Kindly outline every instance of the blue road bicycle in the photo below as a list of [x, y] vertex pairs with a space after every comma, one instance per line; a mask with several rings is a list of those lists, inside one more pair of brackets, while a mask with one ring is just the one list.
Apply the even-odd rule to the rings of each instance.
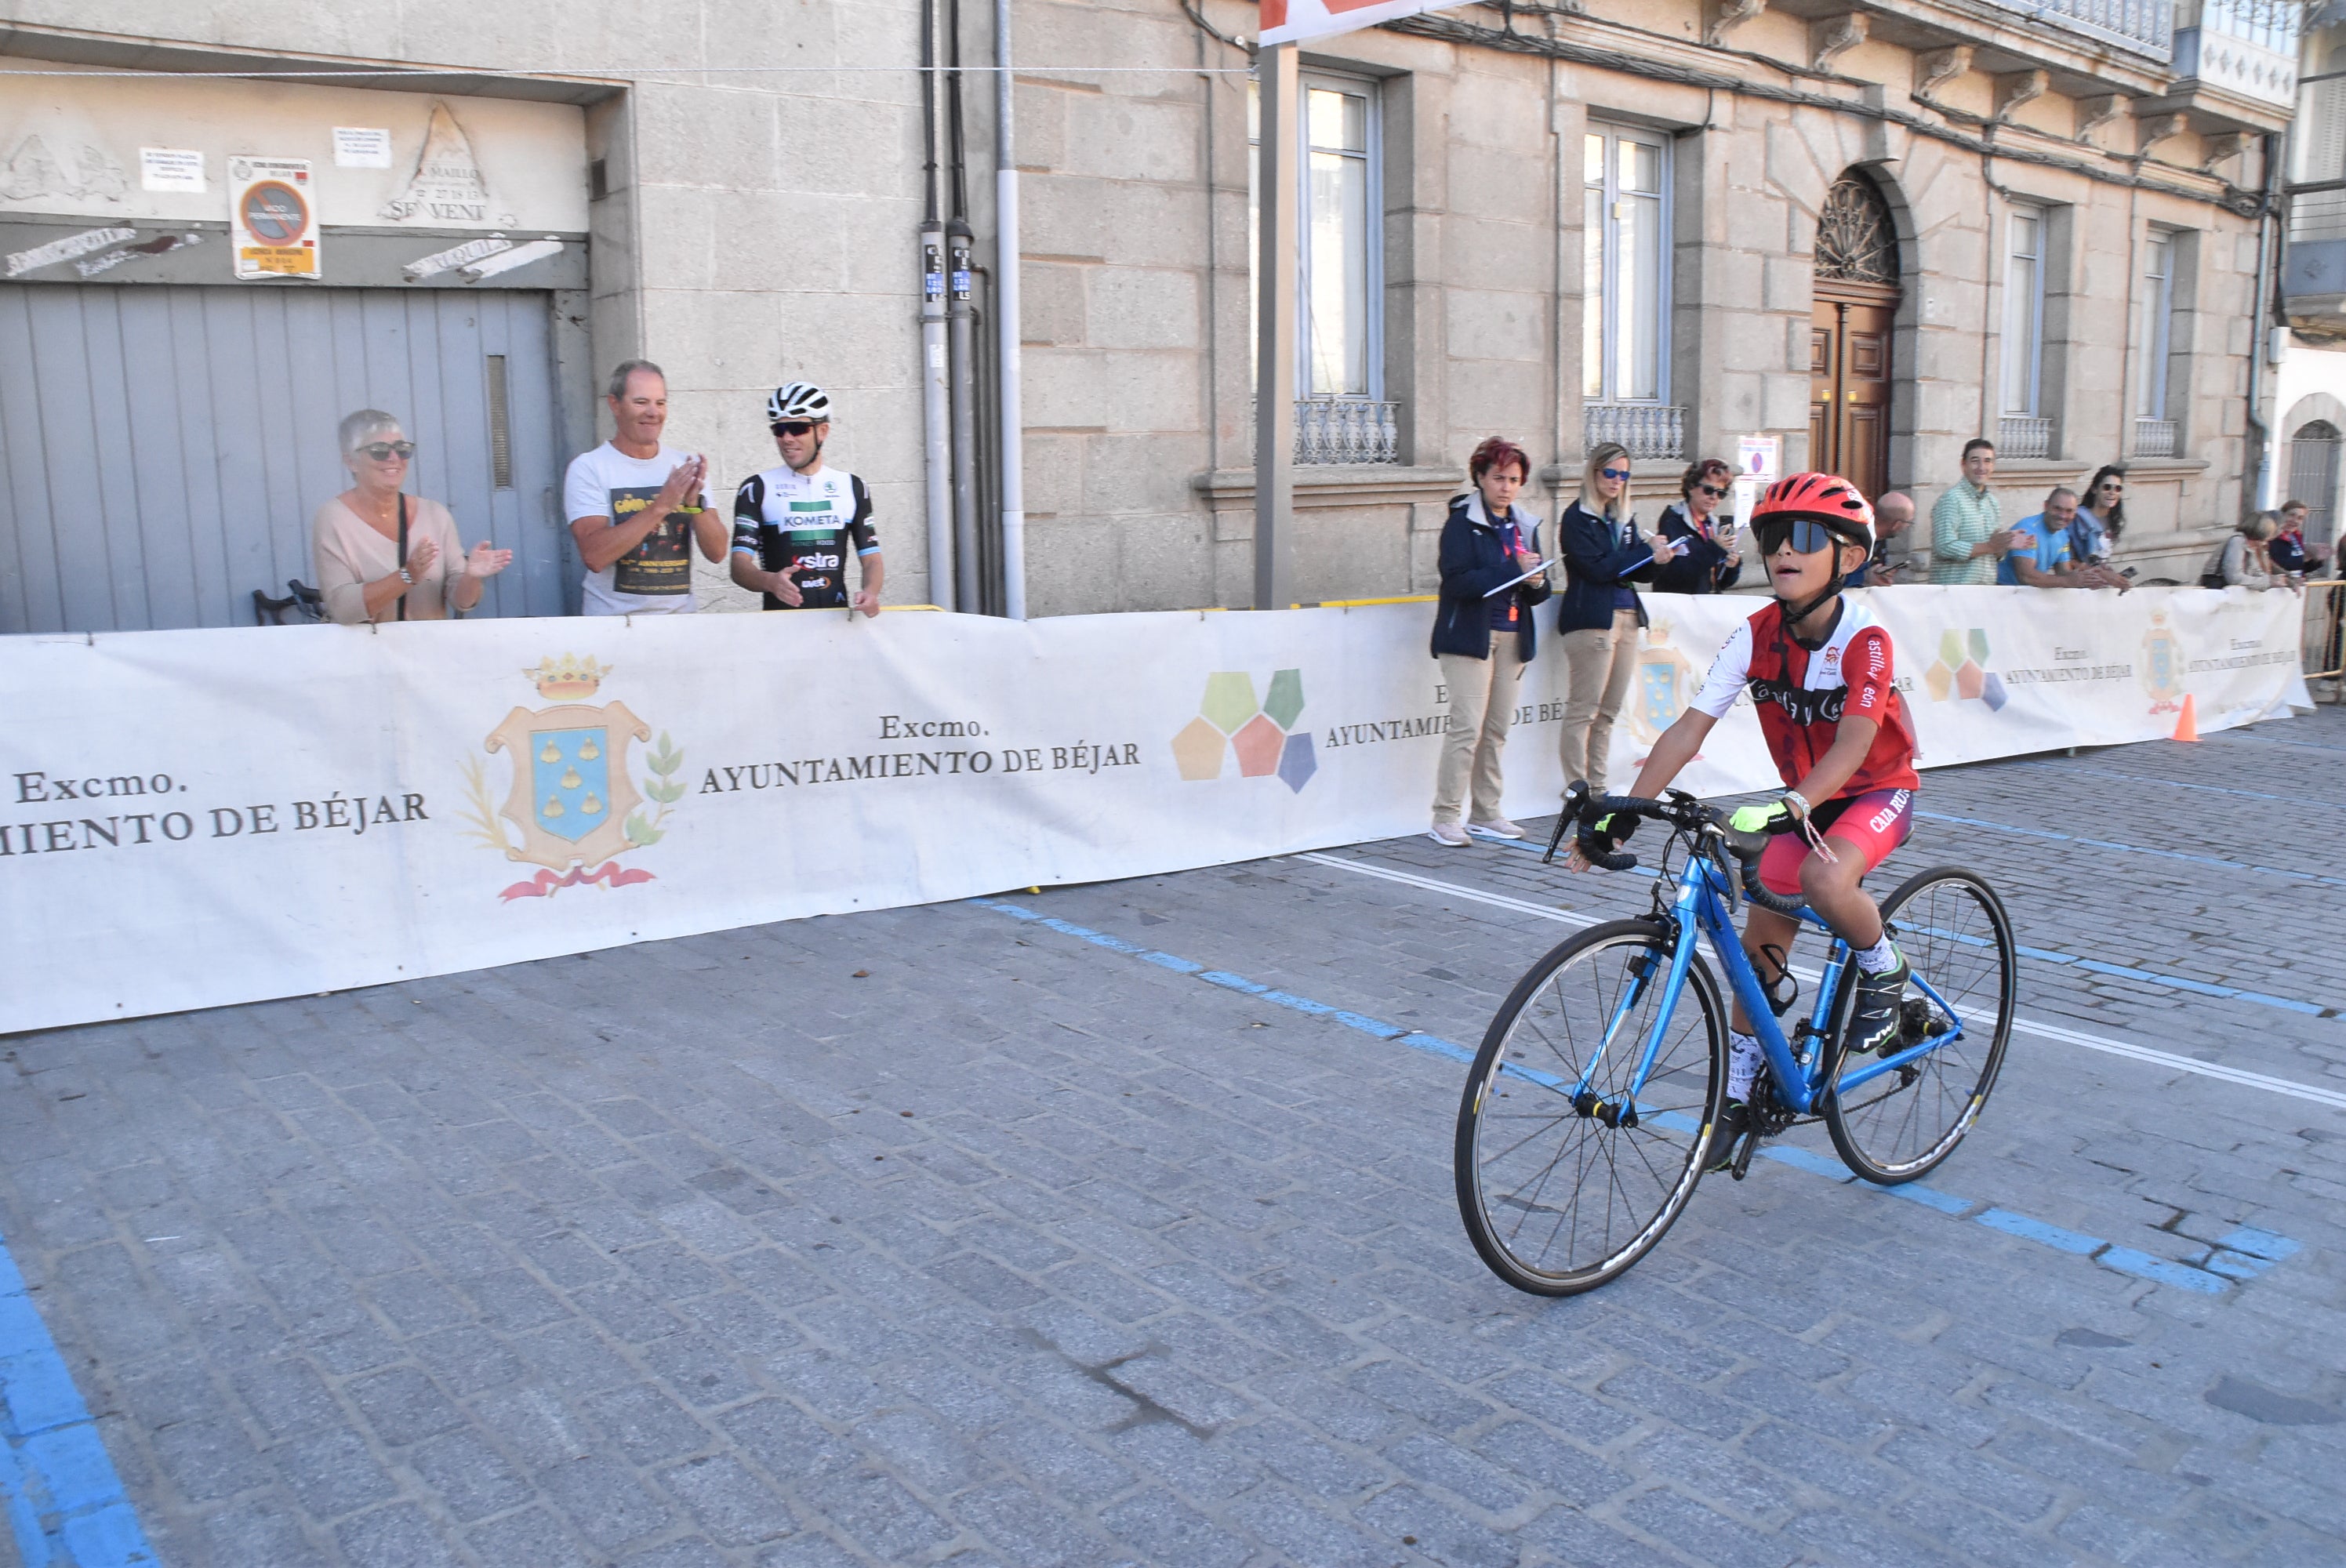
[[[1593, 926], [1545, 954], [1519, 982], [1489, 1026], [1464, 1091], [1454, 1164], [1462, 1217], [1479, 1255], [1500, 1278], [1525, 1292], [1562, 1297], [1591, 1289], [1622, 1275], [1659, 1241], [1688, 1203], [1703, 1173], [1730, 1153], [1732, 1176], [1742, 1180], [1761, 1140], [1821, 1117], [1843, 1162], [1861, 1177], [1886, 1186], [1914, 1180], [1944, 1161], [1966, 1134], [1991, 1092], [2007, 1044], [2015, 1003], [2015, 951], [2009, 921], [1995, 891], [1979, 876], [1957, 867], [1935, 867], [1911, 877], [1882, 903], [1882, 916], [1913, 970], [1895, 1038], [1874, 1052], [1844, 1051], [1851, 952], [1804, 903], [1770, 893], [1756, 875], [1766, 836], [1735, 832], [1722, 812], [1678, 789], [1658, 799], [1590, 796], [1576, 784], [1548, 844], [1547, 861], [1576, 825], [1621, 811], [1669, 827], [1649, 915]], [[1771, 997], [1742, 949], [1733, 923], [1739, 884], [1742, 896], [1824, 932], [1831, 942], [1807, 1010], [1785, 1030], [1800, 985], [1788, 972]], [[1740, 1145], [1713, 1155], [1727, 1092], [1729, 1015], [1702, 940], [1757, 1033], [1766, 1057]], [[1634, 869], [1636, 857], [1616, 852], [1595, 862], [1610, 871]]]

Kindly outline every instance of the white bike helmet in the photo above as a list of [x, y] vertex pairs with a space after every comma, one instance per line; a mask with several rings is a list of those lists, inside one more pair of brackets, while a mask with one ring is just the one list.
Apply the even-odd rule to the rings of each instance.
[[823, 423], [831, 418], [831, 405], [827, 392], [811, 382], [794, 381], [777, 389], [770, 395], [766, 410], [769, 423], [796, 418]]

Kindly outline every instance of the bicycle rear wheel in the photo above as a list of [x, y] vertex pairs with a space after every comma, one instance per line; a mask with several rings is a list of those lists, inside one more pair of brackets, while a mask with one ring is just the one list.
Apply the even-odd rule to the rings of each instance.
[[[1470, 1073], [1457, 1120], [1454, 1167], [1460, 1213], [1477, 1252], [1500, 1278], [1525, 1292], [1558, 1297], [1586, 1291], [1619, 1276], [1656, 1244], [1683, 1209], [1699, 1179], [1724, 1102], [1727, 1056], [1726, 1016], [1713, 978], [1698, 956], [1664, 1029], [1655, 1064], [1631, 1116], [1626, 1090], [1661, 1010], [1670, 960], [1668, 929], [1656, 920], [1636, 920], [1596, 926], [1553, 950], [1523, 977], [1492, 1022]], [[1586, 1074], [1588, 1095], [1576, 1105], [1573, 1090]]]
[[[1945, 1159], [1968, 1132], [1994, 1085], [2008, 1042], [2016, 998], [2016, 956], [2009, 920], [1995, 892], [1982, 878], [1958, 868], [1942, 867], [1922, 871], [1900, 886], [1882, 906], [1882, 916], [1912, 969], [1896, 1039], [1878, 1053], [1841, 1055], [1825, 1111], [1829, 1131], [1842, 1159], [1857, 1175], [1882, 1186], [1917, 1179]], [[1959, 1025], [1962, 1033], [1902, 1067], [1842, 1090], [1842, 1080], [1875, 1063], [1948, 1033]]]

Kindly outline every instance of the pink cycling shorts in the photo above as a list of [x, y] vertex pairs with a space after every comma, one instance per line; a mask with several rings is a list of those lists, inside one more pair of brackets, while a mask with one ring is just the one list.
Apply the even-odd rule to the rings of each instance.
[[[1914, 791], [1901, 788], [1831, 800], [1817, 809], [1813, 817], [1819, 830], [1831, 844], [1837, 855], [1859, 854], [1867, 872], [1875, 868], [1906, 840], [1912, 830]], [[1760, 859], [1759, 870], [1762, 884], [1780, 896], [1791, 897], [1800, 894], [1800, 868], [1813, 851], [1800, 832], [1774, 835]]]

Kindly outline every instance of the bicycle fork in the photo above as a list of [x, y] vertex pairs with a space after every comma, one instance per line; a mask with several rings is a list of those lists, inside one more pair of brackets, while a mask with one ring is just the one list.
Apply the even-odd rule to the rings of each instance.
[[[1643, 1115], [1639, 1101], [1658, 1059], [1667, 1027], [1673, 1017], [1696, 948], [1685, 921], [1672, 919], [1668, 963], [1655, 946], [1642, 949], [1628, 961], [1629, 980], [1606, 1023], [1606, 1031], [1572, 1090], [1570, 1101], [1579, 1116], [1599, 1120], [1610, 1127], [1628, 1129], [1637, 1126]], [[1643, 1001], [1658, 977], [1665, 989], [1635, 1066], [1619, 1098], [1608, 1101], [1596, 1095], [1590, 1084], [1637, 1005]]]

